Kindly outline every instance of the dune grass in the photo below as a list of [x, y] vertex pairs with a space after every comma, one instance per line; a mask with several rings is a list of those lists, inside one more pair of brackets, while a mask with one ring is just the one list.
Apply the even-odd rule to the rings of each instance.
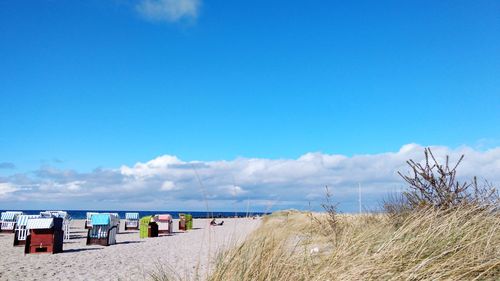
[[266, 217], [263, 223], [243, 244], [220, 255], [214, 270], [208, 280], [214, 281], [223, 280], [500, 280], [500, 217], [498, 212], [487, 209], [468, 206], [445, 211], [433, 209], [427, 209], [411, 213], [395, 225], [393, 218], [385, 214], [337, 215], [335, 224], [330, 222], [331, 218], [324, 214], [316, 214], [294, 211], [282, 211]]
[[456, 180], [456, 169], [463, 159], [463, 154], [456, 164], [451, 164], [447, 155], [444, 166], [437, 161], [429, 147], [424, 150], [425, 161], [419, 162], [411, 160], [407, 161], [412, 171], [407, 175], [399, 173], [408, 185], [408, 189], [399, 196], [387, 198], [383, 203], [384, 214], [338, 215], [329, 190], [326, 186], [326, 203], [322, 205], [326, 212], [318, 213], [291, 211], [281, 211], [265, 217], [262, 225], [241, 244], [220, 254], [208, 281], [245, 280], [284, 280], [432, 280], [500, 280], [500, 196], [497, 189], [487, 182], [480, 186], [475, 177], [472, 182], [460, 182]]

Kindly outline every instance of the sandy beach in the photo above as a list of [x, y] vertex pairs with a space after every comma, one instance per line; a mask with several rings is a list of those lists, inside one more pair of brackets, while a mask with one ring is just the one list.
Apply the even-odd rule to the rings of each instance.
[[224, 219], [224, 226], [210, 226], [207, 219], [194, 219], [193, 230], [186, 232], [178, 232], [178, 220], [174, 220], [174, 233], [156, 238], [140, 239], [138, 231], [123, 231], [124, 223], [122, 219], [120, 233], [117, 237], [117, 244], [106, 247], [93, 245], [85, 245], [87, 232], [84, 228], [84, 220], [74, 220], [71, 225], [72, 239], [64, 243], [64, 252], [59, 254], [37, 254], [25, 255], [22, 247], [13, 247], [13, 233], [0, 233], [0, 248], [3, 252], [0, 256], [0, 280], [7, 280], [142, 280], [150, 278], [150, 273], [157, 271], [161, 267], [185, 280], [192, 280], [198, 278], [203, 281], [209, 272], [215, 260], [216, 254], [243, 241], [245, 237], [260, 225], [260, 219], [236, 218]]

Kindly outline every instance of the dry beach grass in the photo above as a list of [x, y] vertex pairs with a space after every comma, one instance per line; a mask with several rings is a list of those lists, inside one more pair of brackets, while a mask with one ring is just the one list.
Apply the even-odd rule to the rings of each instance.
[[412, 170], [408, 173], [399, 173], [409, 186], [401, 195], [382, 201], [384, 212], [376, 214], [338, 215], [327, 186], [326, 193], [325, 213], [316, 213], [292, 211], [277, 212], [265, 218], [262, 225], [242, 244], [220, 255], [215, 270], [208, 280], [212, 281], [227, 280], [422, 280], [500, 280], [500, 197], [497, 189], [487, 182], [481, 186], [475, 178], [469, 182], [457, 180], [456, 169], [465, 156], [452, 165], [447, 155], [442, 165], [428, 148], [424, 150], [425, 160], [418, 162], [412, 160], [406, 161]]
[[487, 209], [469, 206], [446, 211], [429, 208], [409, 215], [401, 222], [394, 224], [394, 220], [385, 214], [347, 215], [338, 215], [336, 224], [330, 224], [326, 215], [292, 211], [279, 212], [267, 217], [259, 229], [254, 232], [244, 243], [220, 256], [215, 271], [210, 277], [210, 281], [227, 280], [498, 280], [500, 276], [500, 213]]

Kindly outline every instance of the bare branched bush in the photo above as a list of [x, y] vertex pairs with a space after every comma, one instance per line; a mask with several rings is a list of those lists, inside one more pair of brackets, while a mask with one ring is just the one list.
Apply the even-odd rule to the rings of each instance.
[[338, 204], [333, 202], [332, 197], [333, 197], [328, 187], [329, 186], [325, 186], [325, 198], [326, 202], [322, 204], [323, 209], [326, 211], [327, 216], [327, 220], [331, 229], [334, 230], [338, 229], [338, 223], [337, 214], [338, 214], [337, 210], [337, 206]]
[[[404, 201], [398, 203], [404, 203], [409, 209], [417, 209], [431, 207], [442, 209], [446, 209], [462, 205], [488, 205], [499, 203], [499, 195], [497, 190], [489, 183], [479, 186], [475, 177], [471, 182], [456, 180], [457, 168], [464, 158], [463, 154], [456, 163], [450, 166], [449, 156], [447, 156], [444, 165], [437, 161], [430, 148], [424, 149], [425, 159], [423, 164], [414, 161], [410, 159], [407, 162], [411, 169], [411, 175], [404, 175], [400, 172], [397, 173], [409, 184], [409, 190], [403, 193]], [[390, 208], [399, 208], [396, 206], [388, 206]]]

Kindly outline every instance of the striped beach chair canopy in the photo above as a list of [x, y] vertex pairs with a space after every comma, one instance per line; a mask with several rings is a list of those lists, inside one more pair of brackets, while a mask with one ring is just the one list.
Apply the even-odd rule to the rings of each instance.
[[172, 221], [172, 216], [169, 214], [157, 214], [159, 215], [155, 215], [155, 218], [159, 221]]
[[86, 219], [89, 223], [91, 221], [91, 217], [94, 215], [100, 214], [96, 212], [87, 212], [86, 215]]
[[110, 225], [111, 219], [109, 214], [95, 214], [91, 216], [91, 224], [94, 226], [105, 226]]
[[29, 219], [27, 222], [27, 226], [25, 226], [29, 229], [49, 229], [53, 227], [54, 225], [54, 219], [52, 218], [32, 218], [34, 219]]
[[52, 217], [61, 218], [65, 219], [69, 217], [67, 212], [65, 211], [43, 211], [45, 212], [40, 212], [40, 215], [43, 217]]
[[119, 224], [120, 218], [120, 217], [118, 213], [100, 213], [98, 214], [108, 215], [112, 221], [118, 221]]
[[4, 221], [13, 221], [17, 220], [17, 217], [23, 214], [23, 212], [15, 211], [6, 211], [1, 213], [1, 220]]
[[29, 219], [40, 218], [40, 216], [38, 215], [20, 215], [19, 217], [18, 215], [17, 221], [16, 223], [18, 227], [22, 226], [26, 226]]
[[138, 220], [139, 218], [139, 213], [126, 213], [125, 216], [126, 219], [129, 220]]

